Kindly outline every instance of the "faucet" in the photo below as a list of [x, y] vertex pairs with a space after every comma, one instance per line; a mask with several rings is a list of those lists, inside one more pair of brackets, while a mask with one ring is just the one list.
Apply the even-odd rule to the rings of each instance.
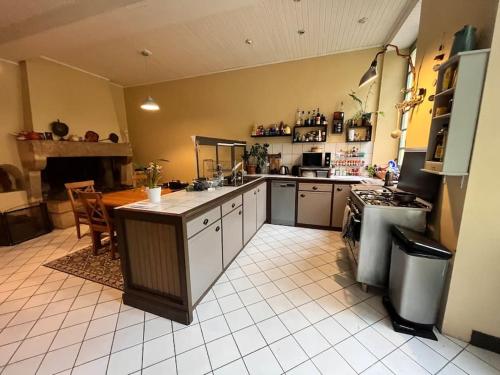
[[240, 166], [242, 167], [241, 174], [243, 177], [243, 162], [241, 161], [234, 166], [231, 171], [231, 177], [234, 182], [234, 186], [237, 186], [237, 171]]

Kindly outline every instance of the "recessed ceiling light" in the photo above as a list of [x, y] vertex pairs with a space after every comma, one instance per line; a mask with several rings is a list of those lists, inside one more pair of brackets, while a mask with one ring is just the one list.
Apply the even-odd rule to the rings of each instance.
[[305, 34], [305, 30], [304, 29], [300, 29], [296, 32], [300, 35], [301, 35]]
[[359, 21], [356, 21], [360, 24], [363, 24], [367, 22], [368, 18], [367, 17], [363, 17], [357, 20]]
[[245, 40], [245, 42], [246, 44], [251, 45], [253, 44], [253, 40], [248, 38]]

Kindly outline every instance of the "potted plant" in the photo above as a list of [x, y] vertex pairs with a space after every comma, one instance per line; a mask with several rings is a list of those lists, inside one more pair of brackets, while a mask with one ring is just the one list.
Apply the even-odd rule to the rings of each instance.
[[159, 203], [161, 200], [161, 187], [159, 183], [161, 176], [161, 171], [162, 167], [155, 161], [151, 161], [145, 171], [147, 179], [147, 189], [149, 201], [153, 203]]
[[249, 163], [247, 166], [247, 170], [248, 174], [261, 173], [267, 162], [268, 150], [269, 144], [263, 144], [255, 143], [251, 148], [249, 154]]
[[367, 112], [367, 104], [374, 83], [372, 83], [369, 88], [366, 97], [364, 101], [357, 95], [355, 91], [351, 90], [351, 94], [348, 94], [355, 103], [359, 106], [359, 110], [355, 112], [350, 121], [352, 125], [363, 126], [371, 125], [371, 118], [373, 113], [383, 116], [385, 114], [381, 111]]

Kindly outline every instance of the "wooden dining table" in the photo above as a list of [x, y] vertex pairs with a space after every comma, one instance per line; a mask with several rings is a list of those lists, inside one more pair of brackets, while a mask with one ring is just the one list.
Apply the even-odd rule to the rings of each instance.
[[[103, 194], [102, 197], [103, 202], [106, 207], [111, 210], [113, 208], [128, 204], [147, 199], [148, 198], [147, 193], [144, 188], [134, 188], [125, 190], [107, 193]], [[174, 190], [167, 188], [162, 188], [161, 194], [163, 195], [168, 194], [174, 192]]]

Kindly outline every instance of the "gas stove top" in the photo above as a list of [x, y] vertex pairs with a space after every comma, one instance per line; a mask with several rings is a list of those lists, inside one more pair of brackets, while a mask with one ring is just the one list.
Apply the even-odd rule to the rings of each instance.
[[353, 193], [366, 205], [373, 206], [396, 207], [417, 208], [424, 209], [428, 208], [428, 206], [416, 200], [412, 202], [408, 203], [402, 203], [397, 201], [393, 199], [393, 194], [390, 190], [383, 188], [380, 189], [354, 190], [353, 189]]

